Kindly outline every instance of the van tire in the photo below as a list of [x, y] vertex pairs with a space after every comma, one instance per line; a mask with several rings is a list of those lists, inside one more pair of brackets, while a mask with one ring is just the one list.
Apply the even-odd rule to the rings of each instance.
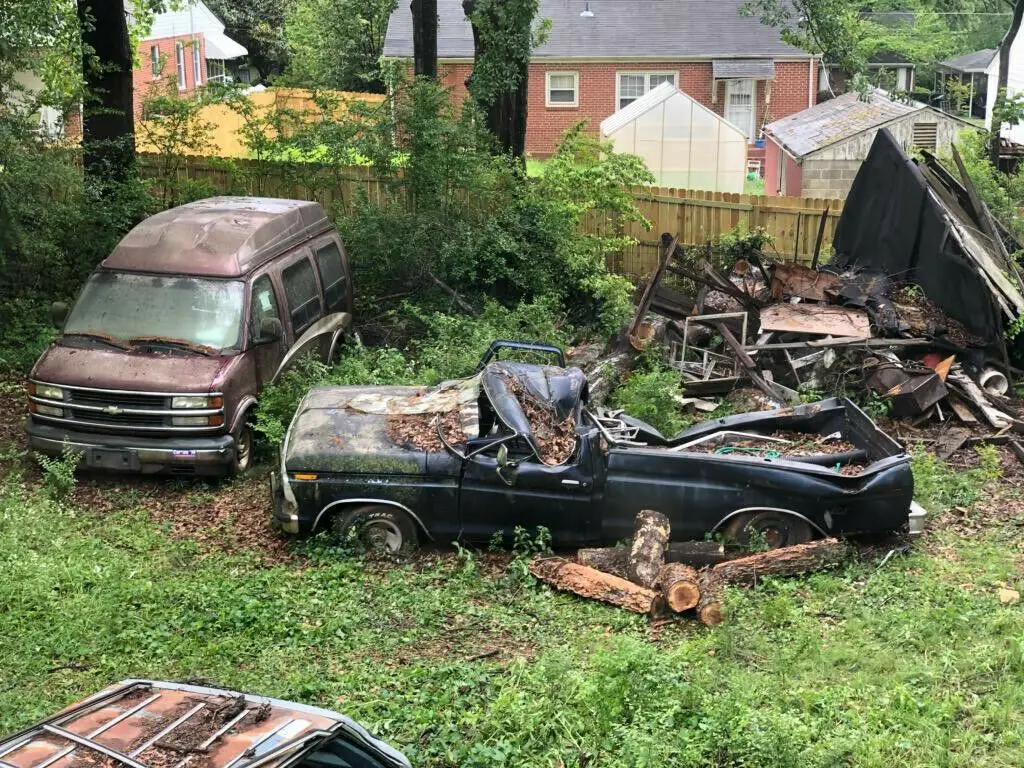
[[253, 458], [254, 446], [254, 437], [252, 428], [248, 421], [249, 414], [246, 414], [232, 435], [234, 444], [234, 453], [231, 468], [232, 475], [243, 473], [251, 467]]
[[331, 525], [332, 535], [343, 541], [354, 536], [368, 552], [392, 556], [407, 555], [418, 547], [418, 532], [416, 524], [409, 515], [399, 508], [386, 505], [367, 505], [354, 508], [335, 516]]

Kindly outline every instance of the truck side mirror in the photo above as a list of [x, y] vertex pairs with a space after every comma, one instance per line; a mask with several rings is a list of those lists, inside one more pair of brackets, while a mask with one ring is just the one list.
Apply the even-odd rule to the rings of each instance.
[[261, 320], [260, 327], [260, 341], [265, 343], [280, 340], [283, 336], [283, 328], [281, 322], [278, 318], [266, 317]]
[[63, 302], [54, 302], [51, 306], [51, 321], [56, 328], [61, 329], [63, 326], [68, 314], [69, 308], [67, 303]]
[[518, 462], [510, 461], [509, 458], [507, 445], [503, 443], [498, 448], [496, 456], [496, 472], [499, 478], [508, 486], [514, 486], [516, 481], [516, 476], [515, 471], [518, 467]]

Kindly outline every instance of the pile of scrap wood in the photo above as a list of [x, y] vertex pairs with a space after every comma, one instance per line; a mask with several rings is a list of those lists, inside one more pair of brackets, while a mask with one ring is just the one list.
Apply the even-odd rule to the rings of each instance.
[[718, 542], [690, 542], [670, 545], [670, 525], [666, 515], [646, 509], [637, 515], [631, 547], [579, 550], [577, 563], [562, 557], [539, 557], [531, 562], [529, 569], [534, 576], [560, 590], [608, 603], [659, 620], [674, 614], [692, 613], [706, 625], [713, 626], [724, 622], [723, 594], [726, 584], [751, 586], [762, 576], [794, 575], [836, 566], [845, 556], [845, 546], [833, 538], [745, 556], [728, 556]]
[[[822, 216], [815, 253], [809, 266], [754, 250], [726, 270], [715, 267], [712, 245], [686, 248], [671, 234], [662, 235], [663, 252], [655, 272], [639, 289], [636, 313], [625, 334], [632, 347], [642, 347], [649, 337], [663, 337], [669, 349], [669, 363], [679, 370], [685, 394], [680, 404], [705, 411], [715, 406], [704, 398], [751, 386], [761, 391], [765, 408], [798, 402], [807, 390], [831, 396], [861, 392], [885, 404], [890, 416], [918, 425], [929, 422], [969, 425], [973, 431], [1024, 432], [1020, 409], [1011, 396], [1012, 358], [1024, 358], [1024, 349], [1006, 348], [1005, 332], [1024, 312], [1024, 275], [1010, 254], [1022, 248], [992, 216], [954, 153], [960, 172], [956, 177], [930, 155], [919, 165], [908, 159], [887, 133], [882, 130], [851, 191], [833, 242], [835, 256], [825, 264], [818, 264], [827, 213]], [[615, 359], [629, 363], [629, 346], [621, 344]]]

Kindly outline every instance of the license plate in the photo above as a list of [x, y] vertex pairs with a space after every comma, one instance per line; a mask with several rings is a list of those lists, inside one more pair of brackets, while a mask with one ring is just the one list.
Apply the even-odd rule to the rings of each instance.
[[115, 470], [136, 471], [140, 468], [137, 452], [129, 449], [90, 448], [86, 453], [86, 466], [90, 468]]

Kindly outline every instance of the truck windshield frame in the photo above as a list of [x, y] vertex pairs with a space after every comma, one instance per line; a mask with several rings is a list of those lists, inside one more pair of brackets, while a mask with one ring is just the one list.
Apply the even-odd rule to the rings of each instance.
[[133, 339], [145, 339], [147, 345], [159, 345], [161, 339], [166, 339], [170, 348], [185, 341], [188, 345], [225, 352], [241, 349], [246, 293], [244, 281], [109, 270], [103, 270], [93, 274], [85, 284], [63, 327], [63, 333], [69, 336], [99, 335], [127, 344]]

